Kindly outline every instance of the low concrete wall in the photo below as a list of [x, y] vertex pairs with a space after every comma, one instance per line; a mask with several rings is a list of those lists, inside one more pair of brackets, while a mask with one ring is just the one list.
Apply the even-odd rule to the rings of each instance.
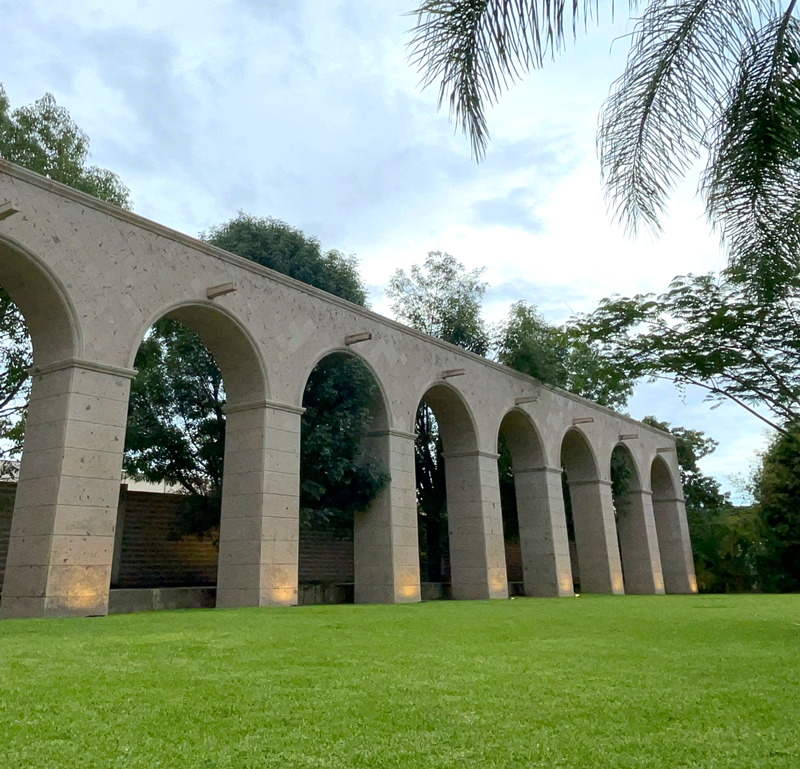
[[216, 601], [216, 588], [210, 587], [183, 587], [175, 588], [111, 589], [109, 597], [109, 614], [119, 614], [159, 610], [167, 610], [197, 608], [214, 608]]
[[345, 584], [324, 583], [318, 584], [308, 584], [300, 583], [298, 590], [298, 605], [349, 604], [354, 603], [354, 587], [353, 583]]

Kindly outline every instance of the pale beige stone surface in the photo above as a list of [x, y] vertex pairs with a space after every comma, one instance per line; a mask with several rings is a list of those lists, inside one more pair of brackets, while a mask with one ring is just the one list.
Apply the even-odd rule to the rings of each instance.
[[[511, 434], [527, 594], [571, 595], [568, 546], [558, 470], [565, 461], [572, 490], [583, 589], [620, 593], [625, 590], [609, 483], [611, 454], [625, 433], [638, 436], [625, 441], [645, 492], [652, 491], [652, 515], [643, 494], [625, 564], [635, 583], [645, 571], [655, 593], [661, 569], [666, 592], [689, 592], [696, 589], [674, 443], [670, 436], [425, 335], [281, 275], [0, 161], [0, 200], [19, 200], [20, 212], [0, 221], [0, 281], [25, 315], [34, 343], [34, 384], [0, 617], [105, 613], [107, 605], [130, 376], [137, 349], [148, 328], [162, 316], [179, 320], [200, 334], [221, 368], [229, 401], [220, 550], [218, 606], [289, 604], [297, 602], [299, 424], [305, 383], [316, 362], [333, 353], [359, 356], [374, 373], [383, 401], [376, 408], [375, 435], [364, 448], [385, 457], [393, 475], [390, 487], [357, 522], [357, 601], [418, 601], [420, 593], [412, 439], [416, 409], [423, 397], [437, 415], [445, 446], [454, 595], [465, 599], [507, 596], [496, 456], [499, 431]], [[209, 301], [207, 289], [228, 283], [236, 289]], [[344, 338], [366, 331], [373, 338], [347, 347]], [[443, 379], [441, 373], [458, 369], [464, 374]]]

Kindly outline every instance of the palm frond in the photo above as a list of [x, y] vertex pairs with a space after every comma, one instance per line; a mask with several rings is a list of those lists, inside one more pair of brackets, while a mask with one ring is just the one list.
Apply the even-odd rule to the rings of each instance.
[[548, 53], [553, 55], [563, 49], [566, 40], [565, 23], [570, 19], [574, 36], [579, 19], [588, 19], [597, 8], [598, 0], [426, 0], [412, 14], [417, 16], [417, 24], [413, 30], [409, 58], [422, 74], [423, 88], [439, 81], [439, 109], [445, 102], [449, 103], [451, 117], [470, 139], [474, 156], [480, 160], [484, 157], [489, 136], [485, 108], [497, 101], [501, 92], [524, 73], [541, 67]]
[[724, 0], [651, 0], [635, 27], [625, 72], [612, 87], [612, 93], [602, 109], [598, 142], [607, 200], [614, 217], [632, 234], [642, 226], [658, 232], [668, 198], [676, 183], [699, 156], [707, 124], [725, 92], [743, 42], [753, 34], [755, 18], [771, 14], [772, 3], [768, 0], [757, 0], [747, 3]]
[[738, 68], [738, 76], [728, 92], [725, 108], [720, 113], [702, 186], [710, 222], [719, 229], [729, 254], [729, 275], [746, 279], [762, 300], [773, 301], [780, 288], [797, 279], [800, 272], [800, 24], [792, 15], [794, 1], [782, 16], [773, 20], [754, 33], [744, 50]]

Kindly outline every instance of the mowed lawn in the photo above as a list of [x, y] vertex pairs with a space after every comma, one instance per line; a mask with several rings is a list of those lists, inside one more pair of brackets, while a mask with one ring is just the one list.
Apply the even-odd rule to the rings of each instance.
[[402, 606], [340, 606], [281, 609], [166, 612], [79, 620], [7, 621], [0, 623], [0, 768], [145, 767], [599, 767], [800, 767], [800, 596], [582, 597], [574, 599], [522, 599], [488, 602], [442, 602]]

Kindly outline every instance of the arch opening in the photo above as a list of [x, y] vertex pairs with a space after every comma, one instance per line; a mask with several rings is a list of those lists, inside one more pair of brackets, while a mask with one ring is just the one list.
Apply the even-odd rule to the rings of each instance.
[[[47, 411], [46, 394], [38, 387], [34, 389], [28, 372], [31, 365], [43, 369], [54, 364], [66, 363], [82, 355], [80, 322], [64, 286], [45, 263], [11, 238], [0, 234], [0, 596], [3, 592], [15, 505], [22, 495], [17, 494], [23, 454], [34, 455], [43, 447], [34, 434], [25, 450], [26, 424], [40, 424], [39, 414]], [[45, 415], [43, 419], [52, 420], [53, 415]]]
[[563, 469], [562, 482], [575, 592], [622, 594], [624, 590], [610, 482], [601, 477], [596, 457], [586, 436], [576, 428], [570, 428], [562, 440], [561, 459]]
[[656, 455], [650, 465], [650, 487], [652, 491], [652, 501], [665, 593], [690, 594], [698, 591], [687, 519], [680, 484], [676, 479], [673, 471], [663, 457]]
[[347, 603], [376, 600], [370, 565], [371, 555], [383, 535], [383, 510], [389, 503], [386, 493], [389, 482], [389, 418], [384, 396], [376, 375], [362, 358], [347, 351], [334, 351], [322, 357], [314, 366], [307, 379], [302, 402], [305, 409], [301, 422], [299, 584], [299, 603]]
[[[227, 409], [265, 402], [268, 392], [264, 367], [251, 338], [238, 322], [220, 308], [203, 304], [185, 304], [167, 310], [146, 332], [135, 353], [134, 366], [138, 371], [131, 384], [123, 466], [126, 478], [120, 494], [111, 588], [208, 588], [218, 585], [220, 530], [224, 490], [229, 480], [245, 471], [248, 460], [240, 451], [231, 455], [226, 444], [229, 418], [247, 416], [241, 412], [226, 418]], [[206, 590], [194, 594], [200, 605], [214, 605], [213, 596]], [[112, 612], [116, 596], [111, 592]]]
[[644, 491], [638, 466], [629, 448], [620, 442], [613, 450], [610, 459], [609, 468], [612, 487], [612, 499], [625, 589], [628, 593], [641, 594], [661, 594], [664, 588], [661, 562], [653, 515], [652, 502], [648, 493]]
[[[446, 384], [433, 384], [423, 395], [417, 408], [415, 457], [420, 568], [423, 598], [486, 598], [506, 593], [507, 585], [502, 547], [502, 523], [499, 498], [488, 505], [496, 516], [496, 543], [487, 540], [487, 515], [491, 514], [483, 500], [487, 490], [482, 488], [482, 478], [489, 472], [496, 474], [496, 456], [480, 453], [474, 420], [464, 400], [457, 390]], [[489, 551], [493, 547], [499, 548], [499, 555]]]
[[[526, 568], [526, 560], [538, 561], [537, 541], [541, 540], [548, 523], [549, 511], [542, 508], [538, 479], [528, 475], [534, 471], [538, 476], [544, 471], [545, 460], [540, 437], [530, 418], [522, 412], [516, 409], [507, 413], [501, 422], [498, 433], [498, 469], [508, 585], [510, 594], [531, 595], [537, 594], [536, 576], [538, 563], [528, 563]], [[526, 559], [525, 550], [533, 554]]]

